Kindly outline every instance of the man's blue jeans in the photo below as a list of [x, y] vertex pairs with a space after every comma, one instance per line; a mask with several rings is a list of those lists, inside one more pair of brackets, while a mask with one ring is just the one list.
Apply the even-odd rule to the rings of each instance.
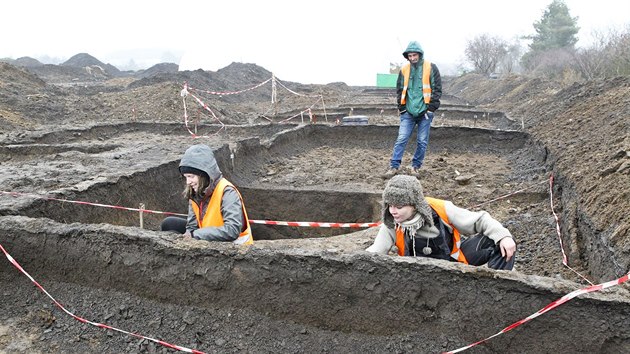
[[407, 112], [400, 115], [400, 123], [398, 136], [394, 145], [393, 154], [390, 163], [390, 167], [395, 168], [400, 168], [401, 162], [406, 146], [416, 124], [418, 125], [417, 134], [417, 146], [413, 157], [412, 164], [412, 168], [419, 168], [422, 166], [429, 140], [430, 127], [435, 113], [428, 112], [415, 118]]

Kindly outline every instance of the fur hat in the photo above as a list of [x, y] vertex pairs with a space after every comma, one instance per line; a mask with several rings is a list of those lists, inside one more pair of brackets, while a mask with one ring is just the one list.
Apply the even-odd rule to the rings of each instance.
[[416, 177], [405, 175], [396, 175], [389, 180], [383, 192], [382, 201], [382, 221], [387, 227], [395, 228], [393, 217], [389, 211], [389, 205], [404, 206], [409, 205], [413, 206], [418, 214], [422, 217], [424, 224], [433, 226], [432, 210], [425, 199], [423, 193], [423, 188], [419, 181]]

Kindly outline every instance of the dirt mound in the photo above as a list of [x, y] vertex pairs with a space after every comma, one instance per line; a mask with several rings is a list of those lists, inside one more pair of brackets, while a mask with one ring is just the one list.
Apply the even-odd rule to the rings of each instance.
[[58, 103], [57, 99], [61, 95], [60, 91], [49, 85], [39, 77], [23, 68], [14, 66], [6, 63], [0, 63], [0, 124], [0, 132], [5, 131], [10, 131], [17, 127], [32, 129], [37, 127], [40, 124], [46, 123], [48, 117], [55, 116], [59, 117], [63, 115], [63, 111]]
[[534, 107], [537, 101], [548, 95], [552, 95], [561, 89], [561, 85], [556, 82], [539, 78], [529, 78], [517, 75], [505, 75], [498, 79], [491, 79], [483, 75], [473, 74], [469, 74], [462, 77], [452, 79], [445, 81], [447, 89], [445, 91], [449, 94], [468, 100], [470, 104], [477, 106], [491, 106], [495, 109], [499, 109], [507, 112], [515, 105], [522, 105]]
[[[213, 112], [204, 109], [192, 98], [187, 101], [190, 118], [203, 123], [242, 124], [252, 122], [266, 122], [261, 116], [273, 116], [285, 111], [310, 120], [309, 109], [316, 109], [324, 113], [326, 105], [334, 107], [359, 94], [361, 88], [352, 88], [342, 83], [333, 83], [326, 85], [305, 85], [285, 81], [276, 87], [276, 100], [272, 104], [272, 72], [254, 64], [233, 63], [215, 72], [199, 70], [175, 72], [173, 65], [156, 66], [150, 70], [132, 73], [122, 78], [100, 70], [102, 62], [87, 54], [78, 54], [62, 65], [45, 65], [27, 68], [19, 74], [15, 74], [18, 69], [6, 63], [3, 68], [1, 82], [11, 88], [0, 103], [0, 108], [5, 112], [0, 119], [10, 124], [0, 126], [0, 131], [7, 130], [17, 125], [34, 129], [55, 122], [60, 123], [89, 125], [112, 121], [156, 121], [183, 122], [183, 103], [179, 94], [185, 84], [199, 91], [194, 92]], [[24, 93], [35, 92], [41, 96], [25, 99]], [[227, 94], [207, 94], [206, 91], [221, 93]], [[33, 85], [32, 80], [38, 81], [37, 86]], [[262, 83], [266, 83], [260, 87], [251, 89]], [[232, 92], [241, 92], [237, 96]]]

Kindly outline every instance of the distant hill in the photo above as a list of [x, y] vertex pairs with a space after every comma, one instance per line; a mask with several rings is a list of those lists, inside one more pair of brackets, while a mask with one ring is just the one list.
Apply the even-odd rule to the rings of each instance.
[[[25, 57], [17, 59], [5, 58], [0, 60], [16, 67], [23, 67], [47, 83], [62, 85], [94, 85], [115, 78], [131, 78], [138, 79], [130, 84], [128, 88], [133, 88], [154, 85], [161, 82], [176, 82], [181, 83], [186, 82], [192, 87], [211, 87], [215, 90], [227, 90], [234, 87], [242, 87], [251, 84], [256, 84], [271, 78], [272, 73], [256, 64], [234, 62], [216, 72], [200, 70], [192, 71], [179, 71], [179, 65], [172, 63], [159, 63], [145, 70], [131, 71], [122, 71], [113, 65], [104, 63], [88, 53], [80, 53], [59, 64], [45, 64], [36, 59]], [[284, 82], [291, 87], [294, 83]]]
[[45, 65], [38, 60], [30, 57], [22, 57], [15, 60], [15, 65], [26, 67], [33, 67], [42, 66]]
[[159, 74], [173, 74], [179, 71], [179, 64], [165, 62], [156, 64], [149, 68], [135, 71], [131, 70], [122, 71], [114, 65], [108, 63], [104, 63], [88, 53], [80, 53], [73, 56], [67, 60], [58, 64], [53, 64], [30, 57], [22, 57], [15, 59], [6, 57], [0, 58], [0, 62], [8, 63], [12, 65], [29, 69], [46, 81], [51, 82], [80, 81], [99, 81], [105, 79], [120, 77], [135, 77], [140, 79], [149, 78]]
[[158, 74], [173, 73], [177, 73], [179, 70], [179, 65], [172, 63], [159, 63], [145, 70], [139, 70], [135, 75], [136, 77], [141, 78], [146, 78], [154, 76]]
[[17, 59], [5, 58], [0, 59], [0, 62], [5, 62], [16, 66], [27, 67], [34, 67], [41, 66], [45, 65], [36, 59], [29, 57], [22, 57]]
[[86, 53], [80, 53], [73, 56], [66, 61], [60, 64], [61, 66], [78, 68], [95, 67], [101, 68], [107, 75], [114, 77], [121, 76], [121, 71], [113, 65], [104, 63], [92, 56]]

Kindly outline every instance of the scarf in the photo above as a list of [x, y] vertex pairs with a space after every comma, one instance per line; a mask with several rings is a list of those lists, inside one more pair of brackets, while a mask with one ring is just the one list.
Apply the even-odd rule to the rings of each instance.
[[424, 225], [424, 221], [420, 214], [416, 213], [412, 218], [401, 223], [395, 223], [395, 227], [398, 229], [402, 229], [405, 235], [409, 235], [411, 237], [415, 237], [416, 232]]

